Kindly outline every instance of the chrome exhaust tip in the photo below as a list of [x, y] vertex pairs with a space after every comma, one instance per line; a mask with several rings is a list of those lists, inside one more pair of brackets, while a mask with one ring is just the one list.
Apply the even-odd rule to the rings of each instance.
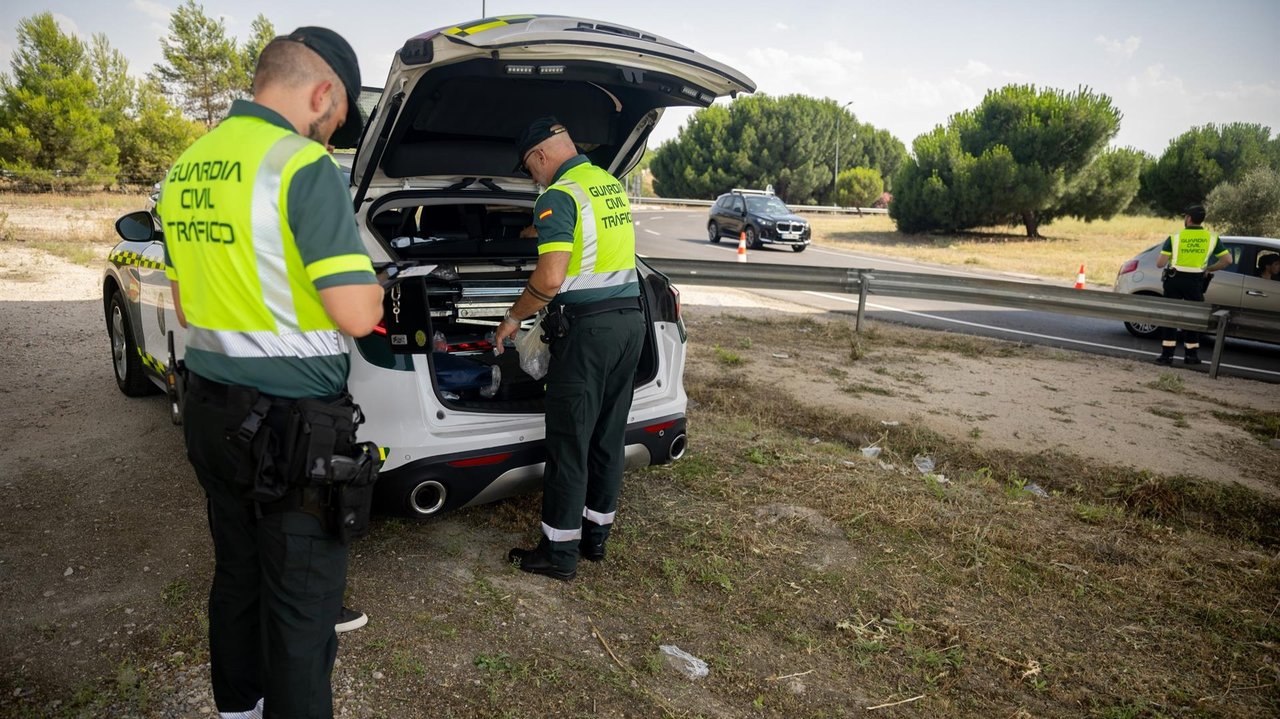
[[429, 516], [439, 512], [444, 506], [447, 495], [447, 488], [439, 482], [434, 480], [427, 480], [418, 484], [412, 491], [409, 498], [410, 507], [420, 516]]
[[684, 454], [687, 447], [687, 438], [685, 433], [679, 433], [672, 441], [669, 450], [669, 456], [671, 460], [679, 460]]

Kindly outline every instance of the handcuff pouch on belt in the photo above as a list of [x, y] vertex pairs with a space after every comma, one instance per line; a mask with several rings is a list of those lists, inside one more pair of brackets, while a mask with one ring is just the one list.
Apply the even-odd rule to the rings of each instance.
[[[245, 457], [236, 480], [244, 490], [246, 498], [256, 503], [261, 513], [266, 514], [297, 509], [317, 517], [325, 528], [345, 542], [367, 533], [374, 487], [381, 461], [379, 448], [371, 442], [355, 442], [356, 429], [364, 420], [361, 410], [347, 393], [332, 402], [313, 399], [285, 400], [267, 397], [249, 388], [236, 388], [251, 393], [245, 419], [228, 433], [228, 439], [244, 450]], [[280, 423], [266, 421], [273, 407], [288, 412], [281, 437], [276, 430]]]
[[552, 307], [548, 307], [546, 313], [541, 322], [542, 334], [540, 338], [545, 344], [551, 344], [554, 340], [564, 338], [569, 334], [570, 320], [563, 304], [559, 304]]

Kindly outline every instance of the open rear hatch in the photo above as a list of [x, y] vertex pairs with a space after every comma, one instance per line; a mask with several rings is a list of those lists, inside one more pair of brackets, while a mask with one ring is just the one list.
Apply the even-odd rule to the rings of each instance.
[[[536, 118], [552, 114], [565, 124], [582, 153], [615, 176], [623, 176], [642, 155], [647, 137], [667, 106], [707, 106], [720, 96], [754, 91], [754, 84], [739, 72], [665, 38], [622, 26], [569, 17], [524, 15], [491, 18], [411, 37], [398, 52], [353, 163], [356, 210], [366, 244], [377, 265], [398, 267], [403, 279], [388, 293], [384, 325], [378, 334], [361, 341], [361, 351], [377, 364], [406, 368], [406, 355], [429, 359], [437, 394], [448, 407], [486, 411], [541, 412], [542, 384], [520, 371], [513, 351], [495, 358], [488, 338], [504, 312], [518, 296], [537, 260], [536, 239], [530, 232], [538, 187], [517, 169], [516, 137]], [[653, 380], [659, 369], [651, 323], [678, 320], [666, 278], [642, 268], [644, 302], [651, 329], [637, 377], [637, 387]]]

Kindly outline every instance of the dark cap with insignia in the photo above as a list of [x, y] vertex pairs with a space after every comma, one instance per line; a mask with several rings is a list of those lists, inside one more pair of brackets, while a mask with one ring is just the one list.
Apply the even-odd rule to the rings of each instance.
[[347, 41], [336, 32], [322, 27], [308, 26], [299, 28], [283, 37], [288, 40], [301, 43], [316, 53], [327, 63], [344, 85], [348, 101], [347, 119], [335, 132], [329, 141], [336, 147], [353, 147], [358, 143], [362, 128], [362, 120], [359, 113], [358, 100], [361, 88], [360, 71], [356, 55]]
[[566, 128], [554, 117], [546, 116], [534, 120], [517, 140], [517, 154], [522, 161], [524, 156], [533, 148], [545, 140], [555, 135], [566, 132]]

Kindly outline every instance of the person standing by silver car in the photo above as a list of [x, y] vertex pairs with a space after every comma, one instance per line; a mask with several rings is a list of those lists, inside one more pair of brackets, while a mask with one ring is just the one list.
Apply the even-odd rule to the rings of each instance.
[[[1202, 302], [1207, 284], [1207, 274], [1228, 267], [1232, 262], [1231, 252], [1219, 243], [1219, 238], [1202, 227], [1206, 217], [1206, 211], [1202, 205], [1190, 205], [1184, 212], [1184, 228], [1166, 238], [1155, 265], [1163, 270], [1163, 291], [1166, 298]], [[1188, 366], [1201, 364], [1198, 352], [1200, 337], [1198, 332], [1165, 327], [1161, 328], [1162, 350], [1155, 363], [1167, 366], [1172, 365], [1177, 344], [1181, 340], [1184, 346], [1184, 361]], [[1210, 265], [1211, 257], [1215, 261]]]

